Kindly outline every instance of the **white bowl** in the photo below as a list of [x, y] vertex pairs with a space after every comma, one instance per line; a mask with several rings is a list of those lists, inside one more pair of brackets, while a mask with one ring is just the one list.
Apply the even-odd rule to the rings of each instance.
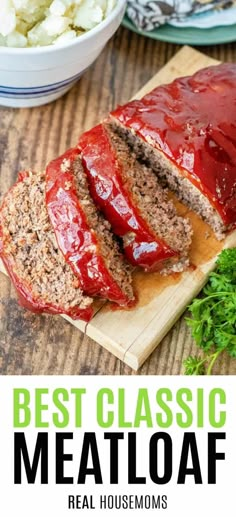
[[121, 23], [125, 9], [126, 0], [118, 0], [116, 6], [106, 19], [93, 29], [69, 43], [62, 46], [52, 46], [29, 48], [16, 48], [0, 47], [0, 105], [15, 108], [40, 106], [55, 100], [66, 93], [75, 83], [84, 72], [96, 59], [103, 49], [105, 45], [115, 32]]

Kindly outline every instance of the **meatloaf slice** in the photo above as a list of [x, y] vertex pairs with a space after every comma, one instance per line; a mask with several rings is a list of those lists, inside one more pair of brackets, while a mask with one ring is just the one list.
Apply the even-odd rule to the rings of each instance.
[[79, 282], [65, 261], [63, 256], [58, 247], [55, 236], [48, 217], [45, 200], [45, 173], [24, 172], [20, 174], [16, 183], [5, 196], [0, 213], [0, 255], [18, 293], [20, 303], [34, 312], [46, 312], [54, 314], [65, 314], [75, 319], [79, 318], [89, 321], [93, 313], [91, 306], [92, 299], [83, 295]]
[[83, 291], [92, 296], [99, 296], [122, 305], [127, 305], [134, 300], [132, 285], [131, 269], [120, 252], [118, 244], [110, 229], [110, 225], [97, 210], [89, 193], [87, 179], [78, 149], [71, 149], [48, 165], [46, 173], [47, 192], [46, 199], [50, 220], [55, 232], [58, 244], [67, 262], [78, 277]]
[[147, 270], [182, 271], [188, 264], [188, 252], [191, 241], [192, 231], [188, 221], [178, 216], [172, 202], [168, 201], [166, 193], [158, 183], [156, 175], [149, 169], [137, 161], [136, 157], [122, 138], [107, 125], [99, 125], [81, 136], [79, 143], [79, 147], [82, 153], [83, 164], [86, 170], [92, 196], [97, 205], [103, 212], [111, 224], [114, 232], [123, 239], [125, 253], [129, 261], [135, 266], [140, 266]]
[[111, 122], [117, 130], [133, 148], [138, 155], [155, 171], [162, 182], [175, 192], [179, 198], [189, 206], [211, 225], [219, 239], [224, 237], [225, 232], [235, 227], [236, 223], [236, 72], [236, 65], [228, 63], [203, 69], [192, 76], [178, 79], [171, 84], [158, 87], [140, 100], [136, 100], [114, 111], [111, 116]]

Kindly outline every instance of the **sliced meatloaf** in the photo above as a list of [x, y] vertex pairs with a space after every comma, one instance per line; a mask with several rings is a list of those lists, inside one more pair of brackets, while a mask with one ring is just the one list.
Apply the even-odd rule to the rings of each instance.
[[120, 252], [118, 244], [111, 231], [110, 225], [97, 210], [89, 193], [86, 174], [84, 171], [79, 150], [71, 149], [48, 165], [46, 173], [46, 199], [50, 220], [55, 232], [58, 244], [67, 262], [78, 277], [83, 291], [92, 296], [99, 296], [125, 306], [134, 300], [132, 285], [131, 269]]
[[34, 312], [46, 312], [54, 314], [65, 314], [75, 319], [80, 318], [88, 321], [92, 316], [93, 312], [91, 307], [92, 299], [83, 295], [79, 281], [65, 261], [63, 256], [58, 247], [55, 236], [48, 217], [45, 200], [45, 174], [29, 172], [25, 172], [20, 174], [16, 183], [5, 196], [0, 213], [0, 255], [18, 293], [21, 304]]
[[199, 214], [211, 225], [219, 239], [224, 237], [225, 232], [235, 227], [236, 221], [236, 65], [228, 63], [203, 69], [192, 76], [178, 79], [171, 84], [158, 87], [140, 100], [135, 100], [115, 110], [111, 115], [110, 122], [132, 147], [135, 151], [157, 174], [164, 184], [174, 191], [178, 197]]
[[99, 125], [81, 136], [78, 144], [82, 154], [83, 164], [87, 173], [91, 194], [98, 207], [103, 211], [107, 220], [111, 223], [113, 231], [123, 239], [125, 253], [129, 261], [135, 266], [140, 266], [147, 270], [182, 271], [188, 264], [188, 253], [191, 240], [192, 231], [188, 221], [178, 216], [172, 202], [167, 200], [167, 194], [159, 184], [156, 175], [149, 169], [138, 161], [136, 157], [124, 140], [107, 125]]

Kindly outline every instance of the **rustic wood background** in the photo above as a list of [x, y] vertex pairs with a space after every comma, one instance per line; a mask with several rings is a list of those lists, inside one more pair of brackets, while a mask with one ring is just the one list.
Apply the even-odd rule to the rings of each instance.
[[[16, 110], [0, 108], [0, 194], [4, 194], [13, 182], [19, 170], [30, 167], [37, 169], [44, 167], [46, 163], [70, 146], [76, 143], [79, 133], [97, 123], [105, 114], [119, 103], [126, 102], [179, 50], [180, 46], [159, 42], [145, 38], [121, 28], [106, 47], [99, 59], [70, 92], [60, 100], [47, 106], [29, 110]], [[18, 306], [15, 294], [7, 277], [0, 274], [0, 374], [5, 375], [17, 374], [56, 375], [63, 374], [80, 375], [84, 374], [113, 375], [142, 375], [147, 374], [174, 375], [182, 373], [182, 361], [188, 355], [197, 351], [183, 318], [179, 321], [137, 373], [132, 370], [60, 317], [37, 316], [25, 311]], [[224, 61], [236, 62], [236, 43], [211, 47], [203, 47], [199, 49], [212, 57]], [[236, 374], [236, 360], [231, 360], [225, 354], [215, 369], [214, 374]]]

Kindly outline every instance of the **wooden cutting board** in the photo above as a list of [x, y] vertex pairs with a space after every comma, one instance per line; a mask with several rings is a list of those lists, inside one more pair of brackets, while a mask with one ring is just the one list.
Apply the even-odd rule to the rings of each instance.
[[[136, 273], [134, 280], [136, 290], [139, 298], [139, 302], [136, 308], [131, 310], [115, 310], [108, 304], [98, 307], [96, 314], [89, 324], [79, 321], [73, 321], [66, 317], [71, 323], [135, 370], [139, 368], [179, 318], [193, 298], [197, 295], [207, 280], [209, 274], [213, 269], [217, 255], [223, 247], [231, 247], [236, 246], [236, 232], [232, 233], [224, 242], [219, 243], [214, 237], [208, 225], [202, 222], [199, 217], [194, 214], [174, 199], [180, 213], [190, 218], [194, 229], [194, 235], [191, 252], [191, 262], [197, 267], [182, 274], [164, 277], [157, 273], [152, 274]], [[170, 82], [178, 76], [189, 75], [204, 67], [217, 63], [218, 62], [188, 47], [183, 47], [169, 63], [150, 80], [134, 98], [139, 98], [158, 85]], [[5, 272], [4, 267], [0, 261], [0, 271]]]

